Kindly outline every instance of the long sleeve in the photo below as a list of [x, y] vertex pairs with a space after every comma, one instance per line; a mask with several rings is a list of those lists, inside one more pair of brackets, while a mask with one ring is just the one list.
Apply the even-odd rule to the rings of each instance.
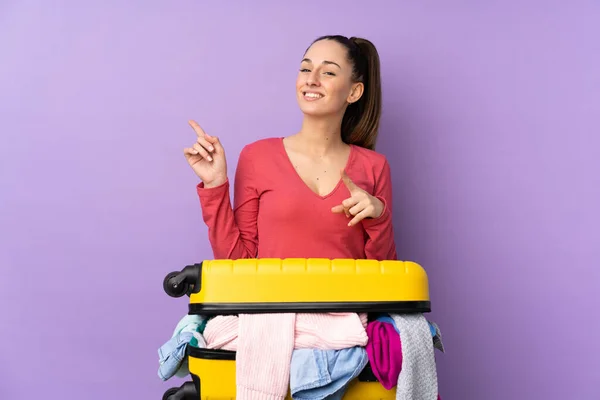
[[229, 259], [252, 258], [257, 257], [258, 242], [257, 223], [258, 213], [259, 195], [254, 183], [256, 175], [253, 171], [253, 159], [247, 146], [241, 152], [236, 170], [234, 189], [234, 208], [231, 204], [229, 192], [229, 181], [217, 187], [207, 189], [201, 182], [197, 187], [197, 191], [201, 204], [203, 219], [208, 228], [210, 241], [215, 259]]
[[374, 196], [383, 202], [384, 206], [384, 210], [378, 218], [361, 220], [364, 227], [368, 237], [365, 246], [365, 254], [367, 259], [384, 260], [397, 260], [397, 255], [393, 229], [392, 212], [392, 184], [390, 167], [386, 159], [383, 165], [381, 172], [376, 181], [375, 185]]

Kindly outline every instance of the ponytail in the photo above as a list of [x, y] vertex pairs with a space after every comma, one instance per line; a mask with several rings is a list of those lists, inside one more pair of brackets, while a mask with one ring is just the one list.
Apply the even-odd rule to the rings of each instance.
[[381, 113], [382, 93], [381, 89], [380, 62], [377, 50], [373, 43], [366, 39], [354, 37], [348, 38], [338, 35], [320, 37], [315, 41], [324, 40], [334, 40], [346, 47], [349, 60], [353, 65], [353, 80], [364, 84], [364, 90], [360, 99], [356, 102], [348, 105], [342, 120], [341, 130], [342, 140], [346, 143], [373, 150], [376, 143]]

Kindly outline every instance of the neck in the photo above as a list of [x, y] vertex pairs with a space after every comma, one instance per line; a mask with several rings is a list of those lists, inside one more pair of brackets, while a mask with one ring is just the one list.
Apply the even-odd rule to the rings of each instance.
[[318, 118], [305, 116], [302, 125], [301, 129], [296, 135], [297, 139], [303, 143], [312, 152], [322, 155], [345, 146], [341, 137], [341, 118]]

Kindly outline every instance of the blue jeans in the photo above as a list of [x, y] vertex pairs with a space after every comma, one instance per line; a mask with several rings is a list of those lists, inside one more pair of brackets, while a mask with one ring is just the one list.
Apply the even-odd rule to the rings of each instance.
[[202, 322], [206, 319], [202, 316], [192, 315], [186, 315], [180, 320], [175, 329], [171, 338], [158, 349], [159, 359], [159, 366], [158, 375], [164, 382], [174, 376], [180, 377], [184, 377], [189, 374], [188, 363], [186, 356], [186, 349], [188, 345], [202, 348], [207, 346], [200, 332]]
[[186, 355], [186, 348], [193, 336], [192, 332], [185, 332], [176, 335], [160, 347], [158, 351], [159, 357], [159, 365], [158, 376], [164, 381], [168, 380], [177, 373], [182, 365]]
[[290, 372], [290, 386], [292, 398], [296, 400], [320, 400], [325, 399], [340, 400], [346, 391], [347, 385], [361, 373], [368, 361], [367, 353], [363, 347], [354, 347], [349, 349], [337, 350], [300, 349], [293, 351]]

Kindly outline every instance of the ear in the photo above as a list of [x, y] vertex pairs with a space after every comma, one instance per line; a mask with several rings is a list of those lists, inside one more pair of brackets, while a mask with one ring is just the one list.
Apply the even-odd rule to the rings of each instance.
[[354, 103], [360, 99], [364, 91], [364, 84], [361, 82], [357, 82], [352, 85], [350, 93], [347, 99], [347, 102], [351, 104]]

